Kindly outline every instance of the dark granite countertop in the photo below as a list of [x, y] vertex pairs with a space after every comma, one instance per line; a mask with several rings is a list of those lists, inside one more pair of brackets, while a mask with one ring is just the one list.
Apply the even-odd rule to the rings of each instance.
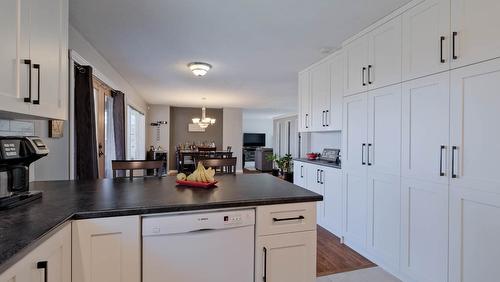
[[176, 186], [175, 177], [126, 179], [111, 179], [85, 182], [67, 181], [32, 182], [29, 189], [43, 191], [43, 198], [31, 203], [8, 210], [0, 211], [0, 274], [37, 246], [48, 236], [69, 220], [102, 217], [106, 217], [195, 210], [278, 204], [317, 201], [321, 201], [324, 197], [267, 174], [242, 175], [223, 175], [216, 177], [219, 182], [216, 188], [210, 189], [182, 187]]
[[330, 167], [338, 169], [341, 169], [341, 164], [337, 164], [337, 163], [319, 159], [320, 160], [312, 160], [305, 158], [296, 158], [295, 161], [298, 161], [318, 165]]

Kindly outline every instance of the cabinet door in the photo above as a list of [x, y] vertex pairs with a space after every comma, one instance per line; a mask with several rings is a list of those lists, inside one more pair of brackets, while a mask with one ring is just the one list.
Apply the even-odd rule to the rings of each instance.
[[261, 236], [256, 238], [255, 275], [255, 281], [280, 282], [284, 281], [291, 282], [316, 282], [316, 231], [308, 231], [306, 232], [300, 232], [266, 236]]
[[482, 61], [499, 57], [500, 53], [500, 19], [498, 15], [500, 12], [500, 1], [496, 0], [451, 0], [451, 31], [456, 32], [455, 41], [455, 51], [456, 59], [452, 60], [452, 68], [458, 67]]
[[[0, 277], [0, 282], [66, 282], [71, 281], [71, 225], [68, 224], [37, 247], [13, 266], [3, 273]], [[46, 273], [47, 279], [44, 278]]]
[[498, 161], [500, 157], [500, 130], [498, 124], [500, 117], [500, 90], [497, 85], [500, 80], [500, 59], [485, 62], [451, 71], [451, 132], [452, 140], [451, 145], [457, 147], [452, 147], [452, 174], [451, 183], [475, 189], [500, 193], [500, 176], [498, 172]]
[[368, 93], [368, 128], [367, 163], [369, 172], [396, 175], [400, 175], [401, 143], [401, 84], [390, 86], [371, 91]]
[[294, 184], [307, 189], [307, 170], [305, 166], [306, 164], [302, 162], [294, 161], [293, 166], [294, 164]]
[[330, 61], [325, 61], [311, 69], [311, 85], [312, 123], [312, 131], [322, 131], [327, 130], [326, 126], [327, 124], [326, 120], [327, 110], [330, 111], [330, 77]]
[[310, 101], [310, 71], [305, 71], [300, 73], [299, 74], [299, 80], [298, 84], [299, 90], [299, 129], [302, 133], [310, 130], [310, 110], [311, 106]]
[[32, 82], [33, 104], [31, 108], [31, 114], [38, 116], [61, 119], [66, 119], [67, 103], [67, 85], [62, 81], [66, 81], [67, 73], [67, 45], [68, 5], [67, 0], [41, 0], [37, 1], [31, 1], [31, 22], [30, 45], [31, 60], [33, 64], [32, 77]]
[[73, 282], [98, 282], [102, 281], [113, 282], [135, 282], [140, 281], [140, 273], [141, 267], [140, 263], [141, 253], [140, 224], [140, 220], [139, 216], [131, 216], [127, 217], [120, 217], [79, 220], [72, 222], [72, 229], [73, 242], [72, 279]]
[[344, 92], [344, 96], [346, 96], [362, 92], [367, 90], [368, 81], [367, 80], [368, 53], [369, 45], [367, 35], [352, 42], [346, 46], [344, 50], [346, 62], [345, 63]]
[[500, 234], [500, 195], [497, 193], [489, 193], [452, 185], [450, 191], [450, 281], [475, 282], [475, 281], [490, 282], [497, 281], [500, 276], [500, 269], [497, 264], [500, 259], [500, 245], [498, 241]]
[[401, 82], [402, 78], [401, 73], [402, 60], [401, 49], [401, 42], [402, 38], [401, 29], [401, 17], [399, 16], [377, 28], [373, 31], [369, 33], [369, 61], [367, 73], [367, 78], [369, 89], [373, 89]]
[[408, 80], [448, 70], [450, 65], [450, 56], [449, 51], [451, 39], [449, 35], [450, 33], [450, 0], [426, 0], [402, 14], [403, 30], [402, 34], [403, 38], [402, 44], [403, 60], [403, 80]]
[[[24, 103], [24, 98], [28, 96], [28, 87], [29, 83], [28, 79], [30, 66], [24, 63], [24, 59], [29, 59], [29, 54], [20, 53], [20, 40], [18, 34], [24, 21], [20, 21], [21, 9], [26, 9], [24, 1], [22, 2], [14, 0], [4, 0], [0, 2], [0, 38], [2, 38], [2, 42], [0, 45], [0, 110], [25, 114], [29, 112], [29, 103]], [[22, 91], [17, 88], [22, 82]], [[19, 75], [22, 75], [22, 80], [18, 81]], [[26, 55], [26, 57], [20, 58], [21, 55]]]
[[[310, 164], [306, 164], [305, 167], [307, 175], [308, 175], [306, 189], [321, 195], [324, 195], [324, 167]], [[325, 212], [324, 207], [324, 201], [319, 201], [315, 204], [317, 204], [317, 220], [318, 224], [323, 225], [324, 216]]]
[[401, 272], [416, 281], [439, 282], [448, 281], [447, 269], [448, 267], [448, 185], [436, 184], [429, 182], [406, 179], [402, 179], [402, 201], [401, 256]]
[[342, 198], [342, 174], [341, 170], [332, 168], [324, 168], [324, 212], [325, 214], [323, 222], [324, 227], [332, 233], [339, 237], [342, 235], [342, 205], [343, 207]]
[[327, 110], [326, 117], [326, 122], [328, 130], [342, 130], [342, 112], [344, 84], [344, 72], [345, 68], [344, 63], [344, 53], [339, 53], [331, 59], [330, 64], [330, 72], [331, 76], [330, 80], [331, 84], [330, 89], [330, 106]]
[[343, 233], [346, 244], [347, 244], [357, 250], [364, 250], [366, 246], [367, 208], [367, 182], [366, 173], [360, 173], [357, 171], [351, 171], [344, 169], [343, 174], [343, 188], [344, 202], [343, 204], [344, 208]]
[[384, 174], [370, 174], [368, 177], [367, 206], [368, 211], [367, 230], [367, 250], [379, 265], [395, 269], [399, 269], [401, 217], [400, 177]]
[[448, 184], [447, 163], [447, 156], [449, 140], [449, 73], [443, 73], [411, 81], [403, 84], [402, 101], [403, 122], [402, 129], [402, 176], [409, 177], [439, 183]]
[[344, 168], [352, 170], [366, 170], [367, 122], [367, 94], [365, 93], [354, 95], [355, 96], [345, 97], [343, 107], [343, 150], [342, 148], [343, 156], [342, 163]]

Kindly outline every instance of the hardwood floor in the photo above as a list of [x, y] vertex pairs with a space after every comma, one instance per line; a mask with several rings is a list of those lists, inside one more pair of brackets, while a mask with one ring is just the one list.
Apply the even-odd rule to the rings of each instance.
[[317, 233], [318, 233], [317, 250], [317, 277], [337, 273], [351, 271], [376, 266], [376, 265], [353, 250], [347, 246], [340, 243], [340, 239], [322, 227], [318, 226]]

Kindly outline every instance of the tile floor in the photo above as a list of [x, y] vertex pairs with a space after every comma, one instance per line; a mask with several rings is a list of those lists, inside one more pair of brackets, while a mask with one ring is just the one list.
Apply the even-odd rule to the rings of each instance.
[[317, 282], [401, 282], [400, 280], [388, 273], [379, 267], [371, 267], [373, 268], [368, 268], [354, 271], [339, 273], [333, 275], [318, 277]]

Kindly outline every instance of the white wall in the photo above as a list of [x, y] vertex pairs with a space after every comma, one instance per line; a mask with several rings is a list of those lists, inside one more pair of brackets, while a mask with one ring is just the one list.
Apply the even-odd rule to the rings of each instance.
[[324, 148], [328, 148], [341, 149], [341, 142], [342, 138], [341, 131], [336, 131], [334, 132], [316, 132], [310, 133], [309, 142], [309, 148], [308, 152], [322, 153]]
[[45, 157], [34, 163], [34, 176], [36, 181], [66, 180], [70, 179], [69, 156], [69, 123], [65, 120], [64, 125], [63, 138], [48, 138], [48, 120], [38, 120], [34, 122], [35, 135], [40, 136], [49, 149], [50, 153]]
[[223, 148], [227, 148], [227, 146], [232, 146], [233, 156], [237, 157], [238, 161], [236, 170], [238, 172], [242, 172], [242, 160], [243, 138], [243, 133], [242, 108], [223, 108]]
[[269, 148], [273, 148], [274, 143], [273, 140], [273, 119], [267, 118], [247, 118], [243, 117], [243, 132], [246, 133], [265, 133], [266, 135], [266, 147]]

